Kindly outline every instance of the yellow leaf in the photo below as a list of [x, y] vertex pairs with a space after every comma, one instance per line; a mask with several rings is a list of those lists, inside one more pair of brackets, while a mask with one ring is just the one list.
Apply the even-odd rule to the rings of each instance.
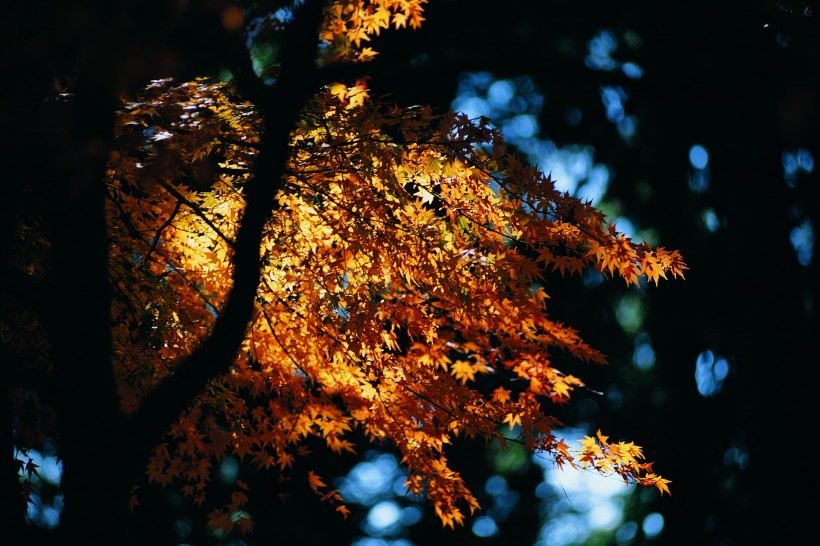
[[516, 425], [522, 426], [521, 415], [514, 413], [508, 413], [502, 422], [509, 423], [510, 430], [514, 429]]
[[497, 387], [493, 392], [493, 400], [499, 403], [504, 403], [510, 401], [511, 397], [510, 396], [510, 391], [502, 387]]

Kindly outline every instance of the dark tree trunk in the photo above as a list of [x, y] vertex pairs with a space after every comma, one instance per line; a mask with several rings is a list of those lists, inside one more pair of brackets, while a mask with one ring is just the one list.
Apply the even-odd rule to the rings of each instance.
[[[214, 377], [228, 370], [251, 316], [259, 275], [259, 247], [263, 226], [271, 212], [289, 154], [289, 134], [304, 102], [318, 83], [315, 60], [317, 33], [325, 2], [314, 0], [299, 10], [285, 46], [283, 72], [275, 89], [267, 89], [254, 74], [241, 34], [226, 32], [217, 13], [174, 14], [173, 3], [154, 2], [151, 17], [145, 16], [145, 6], [118, 5], [102, 8], [95, 3], [17, 3], [6, 13], [18, 30], [4, 35], [4, 70], [21, 78], [4, 110], [5, 135], [13, 135], [6, 160], [12, 186], [3, 204], [2, 239], [4, 246], [13, 238], [17, 205], [38, 208], [51, 238], [51, 264], [43, 283], [26, 302], [38, 311], [47, 331], [54, 377], [24, 381], [21, 373], [3, 375], [3, 396], [22, 386], [36, 390], [56, 411], [58, 454], [63, 462], [62, 487], [65, 500], [57, 539], [63, 544], [127, 545], [134, 542], [128, 505], [132, 486], [144, 471], [149, 451], [166, 429]], [[114, 116], [118, 95], [146, 83], [148, 79], [175, 75], [162, 71], [170, 58], [173, 66], [217, 67], [227, 63], [248, 99], [256, 102], [265, 119], [265, 132], [253, 180], [247, 184], [248, 204], [236, 243], [234, 289], [209, 339], [129, 419], [121, 412], [113, 370], [105, 213], [105, 171], [113, 136]], [[211, 39], [213, 48], [197, 51], [186, 44], [183, 53], [194, 55], [194, 59], [179, 59], [179, 53], [161, 49], [167, 38], [156, 31], [173, 31], [181, 16], [190, 37]], [[10, 435], [4, 435], [3, 498], [12, 506], [20, 497]], [[13, 511], [10, 529], [24, 535], [23, 510]], [[71, 92], [61, 96], [52, 86], [53, 77], [65, 77]], [[2, 281], [15, 281], [10, 261], [3, 260]], [[5, 401], [0, 414], [7, 426], [13, 417], [12, 409]], [[4, 370], [23, 370], [10, 360], [4, 345]], [[190, 76], [183, 68], [176, 75]], [[143, 44], [146, 35], [155, 41]]]

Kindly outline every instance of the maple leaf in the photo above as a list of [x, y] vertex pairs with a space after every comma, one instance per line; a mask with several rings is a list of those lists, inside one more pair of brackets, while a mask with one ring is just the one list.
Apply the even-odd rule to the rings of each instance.
[[510, 430], [514, 429], [516, 425], [522, 426], [521, 415], [516, 413], [508, 413], [504, 418], [502, 422], [505, 423], [509, 423]]
[[320, 489], [326, 487], [326, 485], [320, 477], [312, 471], [308, 471], [308, 481], [310, 486], [313, 491], [318, 493]]
[[207, 518], [208, 526], [216, 530], [227, 531], [233, 528], [233, 522], [228, 512], [220, 509], [214, 509], [208, 514]]
[[422, 203], [432, 204], [436, 196], [426, 188], [420, 185], [413, 195], [419, 197]]
[[459, 380], [463, 383], [475, 380], [475, 376], [474, 367], [472, 363], [463, 360], [455, 361], [450, 368], [451, 373]]
[[501, 404], [510, 401], [510, 391], [502, 387], [497, 387], [493, 392], [493, 399], [497, 402]]
[[646, 479], [645, 483], [648, 485], [655, 485], [661, 493], [661, 495], [666, 494], [672, 495], [669, 489], [667, 484], [672, 482], [671, 481], [658, 476], [650, 475], [645, 478]]
[[641, 273], [646, 276], [646, 278], [657, 286], [659, 278], [667, 279], [664, 266], [658, 258], [650, 253], [647, 253], [644, 257], [641, 266]]

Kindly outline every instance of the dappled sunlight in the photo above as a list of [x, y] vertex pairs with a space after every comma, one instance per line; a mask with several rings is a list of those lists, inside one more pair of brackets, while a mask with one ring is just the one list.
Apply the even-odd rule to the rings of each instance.
[[692, 167], [701, 170], [707, 167], [709, 159], [708, 151], [702, 145], [696, 144], [691, 147], [689, 151], [689, 160]]
[[701, 212], [701, 220], [702, 224], [709, 232], [714, 233], [719, 229], [720, 225], [720, 221], [715, 211], [711, 208], [707, 208]]
[[[805, 267], [809, 267], [812, 263], [815, 238], [815, 227], [807, 208], [803, 203], [798, 202], [791, 208], [789, 216], [794, 224], [789, 233], [789, 240], [798, 262]], [[814, 158], [810, 151], [804, 148], [799, 148], [792, 151], [786, 151], [781, 154], [784, 180], [787, 186], [796, 191], [800, 191], [807, 185], [816, 182], [808, 177], [814, 171]]]
[[[536, 493], [543, 501], [541, 510], [544, 523], [535, 546], [568, 546], [585, 544], [594, 532], [605, 530], [614, 532], [622, 522], [625, 496], [632, 493], [633, 489], [626, 488], [622, 480], [589, 472], [579, 472], [572, 469], [559, 469], [550, 460], [535, 456], [534, 460], [544, 469], [544, 481], [538, 486]], [[586, 435], [585, 431], [573, 429], [562, 431], [570, 442]]]
[[632, 358], [633, 365], [637, 368], [645, 371], [649, 370], [654, 366], [656, 358], [655, 352], [651, 342], [650, 336], [645, 331], [635, 337], [635, 349]]
[[695, 144], [690, 148], [688, 156], [691, 168], [688, 179], [689, 188], [695, 193], [703, 193], [709, 188], [710, 178], [710, 172], [708, 168], [709, 158], [709, 154], [705, 147], [699, 144]]
[[[594, 148], [589, 145], [576, 144], [560, 146], [548, 139], [540, 138], [541, 129], [538, 118], [544, 103], [544, 97], [535, 87], [532, 79], [525, 75], [514, 79], [496, 79], [494, 75], [486, 72], [462, 73], [457, 94], [451, 105], [454, 111], [462, 112], [470, 118], [490, 118], [492, 124], [500, 129], [506, 141], [515, 146], [525, 155], [529, 163], [536, 165], [554, 181], [557, 190], [567, 192], [586, 201], [598, 202], [603, 198], [609, 183], [609, 171], [605, 165], [594, 162]], [[576, 109], [567, 112], [569, 122], [581, 120], [582, 112]]]
[[[551, 140], [540, 137], [538, 115], [545, 106], [543, 97], [527, 76], [511, 79], [498, 79], [488, 72], [462, 74], [457, 94], [450, 107], [472, 118], [490, 118], [503, 134], [530, 162], [549, 174], [558, 189], [585, 200], [604, 202], [610, 179], [609, 167], [595, 161], [595, 148], [582, 144], [559, 146]], [[538, 487], [538, 495], [544, 500], [545, 522], [536, 544], [554, 546], [582, 544], [595, 532], [603, 530], [612, 532], [618, 544], [628, 544], [641, 530], [646, 537], [654, 538], [663, 531], [663, 516], [654, 514], [639, 522], [623, 521], [624, 496], [631, 493], [620, 480], [588, 472], [560, 471], [549, 461], [535, 456], [534, 460], [545, 467], [544, 480]], [[639, 294], [627, 294], [618, 298], [614, 311], [618, 323], [627, 334], [635, 336], [632, 363], [638, 370], [649, 372], [655, 364], [656, 354], [648, 334], [644, 331], [645, 305]], [[585, 63], [588, 68], [601, 71], [622, 71], [629, 81], [644, 78], [644, 69], [635, 62], [622, 62], [613, 58], [620, 42], [613, 31], [604, 28], [589, 41]], [[630, 91], [621, 85], [603, 85], [599, 91], [606, 119], [615, 126], [621, 138], [628, 143], [638, 133], [637, 118], [626, 111]], [[690, 187], [697, 192], [707, 189], [709, 153], [704, 146], [696, 144], [688, 151], [692, 172]], [[655, 237], [653, 230], [641, 231], [626, 217], [615, 215], [612, 219], [619, 231], [636, 240]], [[497, 533], [497, 521], [489, 513], [474, 520], [472, 530], [478, 537], [492, 537]], [[567, 126], [577, 126], [585, 116], [579, 108], [567, 108], [564, 113]], [[627, 31], [623, 37], [628, 49], [640, 47], [641, 39], [635, 32]], [[713, 211], [704, 212], [703, 222], [710, 231], [717, 230], [717, 219]], [[584, 277], [585, 285], [596, 286], [603, 278], [593, 273]], [[614, 388], [608, 395], [619, 399], [621, 390]], [[504, 478], [496, 476], [487, 481], [488, 488], [493, 480]]]
[[63, 470], [63, 465], [56, 453], [54, 444], [48, 440], [42, 450], [28, 449], [19, 452], [17, 456], [21, 463], [18, 477], [24, 484], [27, 479], [30, 485], [29, 500], [26, 515], [27, 521], [35, 526], [45, 528], [53, 528], [58, 525], [63, 506], [63, 493], [60, 487]]
[[813, 172], [814, 166], [814, 158], [810, 151], [804, 148], [800, 148], [794, 151], [783, 152], [781, 158], [784, 174], [785, 181], [790, 187], [794, 187], [797, 176]]
[[728, 377], [730, 370], [730, 366], [728, 360], [724, 357], [715, 354], [710, 350], [706, 350], [699, 354], [696, 361], [695, 374], [695, 379], [698, 392], [705, 397], [715, 396], [722, 389], [724, 381]]
[[790, 241], [800, 264], [804, 266], [809, 266], [812, 260], [815, 237], [814, 234], [814, 225], [807, 217], [800, 225], [792, 229], [790, 233]]
[[612, 31], [607, 29], [602, 29], [588, 42], [588, 53], [585, 59], [585, 65], [589, 68], [595, 70], [610, 71], [616, 69], [618, 65], [617, 61], [611, 57], [618, 47], [617, 39]]
[[358, 546], [369, 544], [412, 544], [399, 538], [407, 533], [408, 528], [421, 521], [423, 513], [417, 503], [423, 500], [409, 493], [405, 484], [407, 475], [400, 467], [393, 454], [371, 450], [366, 453], [363, 460], [357, 464], [343, 477], [338, 478], [333, 485], [338, 488], [346, 504], [358, 505], [367, 510], [366, 515], [359, 528], [366, 536], [355, 539], [352, 544]]

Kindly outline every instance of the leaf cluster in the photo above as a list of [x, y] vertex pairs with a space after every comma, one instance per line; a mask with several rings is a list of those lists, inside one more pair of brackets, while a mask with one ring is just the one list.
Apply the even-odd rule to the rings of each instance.
[[[439, 114], [426, 107], [403, 107], [370, 98], [366, 80], [327, 83], [306, 103], [290, 135], [284, 179], [253, 181], [278, 188], [259, 246], [262, 269], [246, 334], [228, 372], [214, 379], [151, 452], [147, 481], [179, 488], [197, 504], [205, 504], [215, 465], [229, 454], [260, 468], [286, 473], [311, 439], [319, 438], [334, 453], [356, 452], [352, 434], [395, 447], [408, 473], [407, 490], [430, 500], [443, 524], [452, 528], [478, 507], [478, 501], [447, 460], [446, 446], [462, 436], [515, 441], [562, 464], [587, 467], [668, 492], [667, 481], [654, 473], [638, 446], [588, 438], [574, 451], [559, 436], [548, 405], [567, 403], [584, 381], [555, 367], [554, 354], [562, 352], [585, 362], [605, 363], [604, 355], [584, 341], [575, 329], [549, 316], [545, 278], [579, 274], [589, 269], [633, 283], [682, 276], [686, 266], [678, 252], [630, 242], [591, 205], [556, 190], [551, 178], [515, 158], [489, 123], [452, 112]], [[211, 335], [232, 292], [236, 241], [249, 203], [248, 190], [264, 140], [265, 115], [230, 83], [159, 81], [121, 103], [106, 179], [109, 244], [108, 267], [114, 294], [111, 308], [114, 374], [123, 411], [129, 415]], [[418, 27], [423, 20], [423, 0], [330, 2], [320, 34], [327, 62], [369, 60], [376, 52], [361, 44], [388, 27]], [[240, 481], [228, 507], [211, 512], [211, 525], [249, 530], [251, 521], [234, 517], [247, 501], [247, 485]], [[308, 486], [346, 515], [341, 496], [311, 472]], [[21, 258], [21, 267], [37, 271], [41, 259]]]

